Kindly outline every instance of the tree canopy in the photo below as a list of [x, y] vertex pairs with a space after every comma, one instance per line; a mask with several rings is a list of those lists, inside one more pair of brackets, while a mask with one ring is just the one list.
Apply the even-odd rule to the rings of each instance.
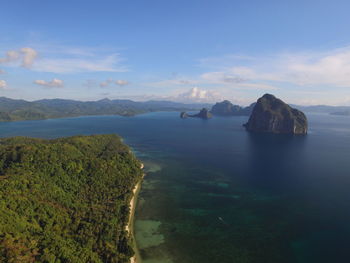
[[123, 144], [117, 135], [94, 135], [92, 136], [79, 136], [49, 140], [17, 137], [0, 140], [0, 262], [46, 262], [51, 263], [76, 262], [109, 262], [118, 263], [129, 262], [130, 257], [134, 254], [128, 234], [125, 229], [130, 212], [129, 203], [133, 195], [132, 190], [134, 186], [143, 177], [139, 162], [127, 146]]

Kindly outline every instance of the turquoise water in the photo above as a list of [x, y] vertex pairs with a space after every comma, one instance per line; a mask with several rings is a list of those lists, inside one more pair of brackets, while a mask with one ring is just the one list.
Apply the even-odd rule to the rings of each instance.
[[269, 263], [300, 262], [350, 262], [350, 117], [309, 114], [310, 133], [305, 137], [279, 135], [251, 134], [244, 131], [242, 124], [246, 121], [246, 117], [214, 118], [208, 121], [197, 119], [180, 119], [178, 113], [151, 113], [134, 117], [105, 116], [72, 118], [50, 120], [0, 123], [0, 135], [4, 137], [18, 135], [49, 138], [82, 134], [119, 133], [145, 163], [147, 174], [139, 196], [135, 220], [136, 239], [144, 263], [198, 263], [265, 262]]

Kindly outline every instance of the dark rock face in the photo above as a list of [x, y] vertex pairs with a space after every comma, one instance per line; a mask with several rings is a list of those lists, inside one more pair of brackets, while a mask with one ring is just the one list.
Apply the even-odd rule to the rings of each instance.
[[212, 114], [222, 116], [228, 116], [235, 115], [242, 109], [241, 107], [237, 105], [233, 105], [230, 101], [226, 100], [225, 100], [221, 102], [218, 102], [212, 107], [211, 112]]
[[190, 116], [185, 112], [181, 112], [180, 114], [180, 118], [187, 118]]
[[205, 119], [208, 119], [212, 117], [212, 114], [207, 110], [209, 109], [203, 108], [198, 114], [190, 115], [185, 112], [181, 112], [180, 117], [181, 118], [193, 117]]
[[244, 125], [248, 131], [257, 132], [279, 133], [290, 134], [306, 134], [308, 128], [307, 119], [304, 113], [296, 109], [292, 108], [281, 100], [270, 94], [265, 94], [263, 97], [259, 98], [257, 102], [247, 123]]
[[209, 109], [203, 108], [198, 114], [192, 115], [188, 115], [191, 117], [195, 117], [204, 119], [208, 119], [212, 117], [212, 114], [207, 110]]
[[224, 100], [224, 101], [216, 103], [212, 108], [211, 111], [212, 114], [219, 116], [248, 116], [250, 115], [255, 104], [253, 105], [252, 103], [251, 105], [247, 107], [243, 107], [236, 105], [232, 104], [230, 101], [226, 100]]
[[250, 116], [256, 104], [256, 102], [253, 103], [246, 107], [242, 108], [239, 115], [244, 116]]

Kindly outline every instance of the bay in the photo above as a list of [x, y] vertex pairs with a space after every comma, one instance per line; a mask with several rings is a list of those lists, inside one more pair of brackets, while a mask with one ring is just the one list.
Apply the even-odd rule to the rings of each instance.
[[350, 118], [343, 116], [308, 114], [310, 130], [308, 136], [290, 136], [247, 133], [241, 125], [247, 121], [247, 117], [214, 118], [209, 120], [193, 119], [180, 119], [178, 113], [160, 112], [129, 117], [111, 116], [95, 116], [34, 121], [6, 122], [0, 123], [0, 137], [24, 136], [54, 138], [63, 136], [118, 133], [145, 164], [147, 174], [140, 193], [135, 218], [136, 240], [144, 263], [188, 262], [192, 263], [265, 262], [349, 262], [350, 223]]

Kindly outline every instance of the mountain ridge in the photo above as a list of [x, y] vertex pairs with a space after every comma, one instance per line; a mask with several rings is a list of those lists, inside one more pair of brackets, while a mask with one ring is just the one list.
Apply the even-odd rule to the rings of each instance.
[[32, 101], [28, 101], [20, 99], [12, 99], [5, 97], [0, 97], [0, 121], [36, 120], [43, 119], [69, 117], [96, 115], [111, 115], [132, 116], [143, 113], [159, 111], [173, 111], [194, 110], [198, 110], [204, 107], [212, 106], [209, 104], [196, 103], [190, 104], [168, 101], [150, 101], [140, 102], [129, 100], [111, 100], [107, 98], [95, 101], [83, 101], [55, 98], [57, 99], [44, 99]]

